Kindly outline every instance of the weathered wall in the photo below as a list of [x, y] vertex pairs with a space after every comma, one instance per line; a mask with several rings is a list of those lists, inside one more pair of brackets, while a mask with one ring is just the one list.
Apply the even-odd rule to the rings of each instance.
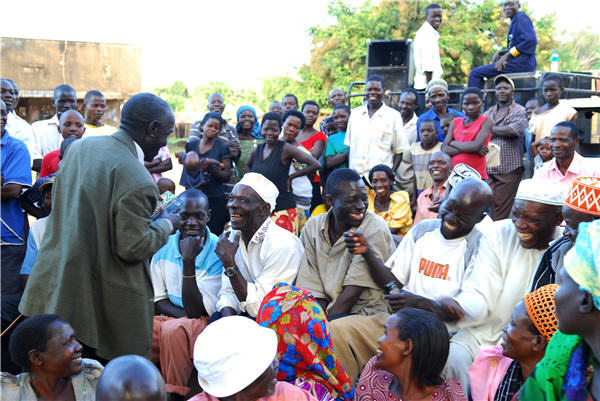
[[90, 89], [100, 90], [109, 99], [125, 99], [141, 91], [141, 46], [125, 44], [28, 39], [1, 37], [0, 42], [0, 75], [14, 80], [19, 86], [22, 97], [51, 97], [51, 93], [56, 86], [65, 83], [75, 88], [79, 99]]

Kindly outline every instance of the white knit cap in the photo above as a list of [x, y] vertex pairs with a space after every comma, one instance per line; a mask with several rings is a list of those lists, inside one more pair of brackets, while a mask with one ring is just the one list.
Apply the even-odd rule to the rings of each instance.
[[250, 187], [266, 202], [270, 205], [270, 212], [273, 212], [279, 192], [276, 186], [268, 179], [261, 174], [249, 172], [250, 173], [245, 173], [243, 177], [236, 185], [245, 185]]
[[207, 326], [197, 339], [194, 346], [194, 364], [198, 373], [198, 381], [203, 390], [217, 398], [230, 396], [244, 389], [254, 382], [260, 375], [264, 373], [274, 360], [277, 353], [277, 334], [272, 329], [260, 326], [254, 320], [240, 316], [230, 316], [222, 318]]
[[536, 178], [522, 180], [519, 185], [515, 199], [525, 200], [555, 206], [562, 206], [567, 194], [567, 186], [551, 180]]

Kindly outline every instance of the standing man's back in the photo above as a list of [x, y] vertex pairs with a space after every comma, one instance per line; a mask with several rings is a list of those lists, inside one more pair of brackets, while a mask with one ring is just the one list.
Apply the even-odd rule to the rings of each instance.
[[151, 353], [152, 319], [153, 313], [152, 288], [146, 264], [150, 257], [165, 244], [169, 236], [180, 223], [179, 217], [169, 215], [152, 223], [150, 217], [158, 199], [158, 189], [143, 164], [144, 159], [152, 158], [173, 130], [174, 118], [170, 107], [156, 96], [149, 94], [138, 94], [125, 104], [122, 114], [121, 130], [111, 136], [92, 137], [79, 141], [70, 147], [55, 181], [53, 196], [53, 210], [41, 248], [20, 305], [20, 311], [27, 316], [43, 313], [57, 313], [72, 324], [80, 340], [98, 356], [108, 359], [127, 353], [134, 353], [149, 357]]
[[438, 40], [440, 35], [437, 31], [441, 24], [442, 20], [442, 7], [437, 4], [430, 4], [426, 9], [426, 20], [417, 32], [416, 32], [413, 45], [415, 66], [414, 89], [423, 90], [431, 80], [435, 80], [440, 79], [443, 74], [439, 52]]

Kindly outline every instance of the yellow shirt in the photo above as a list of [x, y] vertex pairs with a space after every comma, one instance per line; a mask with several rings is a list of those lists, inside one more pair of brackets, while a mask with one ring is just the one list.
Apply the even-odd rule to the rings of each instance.
[[111, 135], [119, 130], [120, 129], [104, 124], [105, 125], [99, 127], [93, 126], [85, 122], [85, 126], [86, 130], [84, 134], [84, 137], [91, 136], [102, 136]]
[[410, 230], [413, 222], [408, 191], [398, 191], [390, 194], [390, 204], [388, 210], [380, 212], [375, 210], [374, 204], [375, 196], [375, 192], [372, 190], [368, 190], [368, 210], [372, 211], [384, 219], [390, 228], [400, 228], [400, 234], [404, 235]]

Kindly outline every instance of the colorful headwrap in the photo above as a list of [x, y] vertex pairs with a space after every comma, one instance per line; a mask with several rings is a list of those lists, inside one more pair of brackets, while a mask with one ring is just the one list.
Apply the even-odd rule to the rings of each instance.
[[260, 132], [261, 129], [255, 109], [250, 106], [246, 105], [242, 106], [238, 109], [236, 114], [238, 123], [236, 126], [236, 130], [239, 132], [241, 128], [239, 122], [241, 113], [247, 110], [252, 112], [256, 121], [252, 128], [251, 132], [252, 136], [258, 139], [263, 139]]
[[551, 284], [539, 287], [536, 291], [526, 294], [524, 298], [524, 302], [528, 315], [537, 329], [546, 339], [548, 343], [558, 328], [557, 324], [558, 320], [556, 316], [555, 309], [554, 295], [558, 286], [557, 284]]
[[314, 382], [326, 388], [336, 400], [353, 400], [354, 392], [351, 381], [334, 354], [333, 346], [329, 330], [326, 314], [310, 292], [284, 283], [279, 283], [264, 297], [257, 316], [257, 322], [262, 326], [271, 328], [276, 332], [278, 339], [277, 356], [280, 362], [277, 379], [293, 383], [298, 379]]
[[564, 206], [580, 212], [597, 216], [600, 216], [600, 178], [594, 177], [577, 177], [572, 183], [570, 190], [564, 202]]
[[578, 235], [574, 247], [565, 255], [564, 262], [564, 267], [569, 275], [580, 287], [580, 289], [590, 293], [593, 297], [595, 307], [600, 311], [600, 220], [596, 220], [588, 223], [580, 223], [578, 231]]

